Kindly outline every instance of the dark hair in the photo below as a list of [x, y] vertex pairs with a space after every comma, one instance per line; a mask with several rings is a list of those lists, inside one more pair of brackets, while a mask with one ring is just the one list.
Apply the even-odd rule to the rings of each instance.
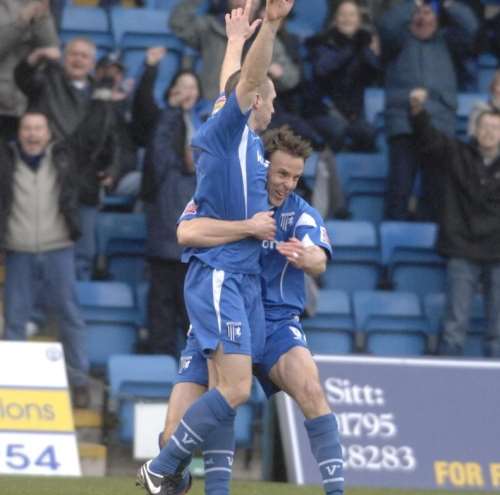
[[199, 99], [202, 98], [202, 90], [201, 83], [199, 77], [193, 70], [187, 69], [182, 69], [175, 74], [167, 88], [165, 89], [163, 97], [164, 101], [168, 102], [168, 99], [171, 91], [181, 77], [185, 75], [189, 75], [195, 78], [197, 85], [199, 95]]
[[293, 132], [293, 130], [287, 125], [267, 131], [263, 136], [263, 139], [267, 158], [270, 159], [271, 155], [276, 151], [281, 151], [289, 154], [293, 156], [302, 158], [305, 160], [312, 154], [312, 148], [309, 142]]

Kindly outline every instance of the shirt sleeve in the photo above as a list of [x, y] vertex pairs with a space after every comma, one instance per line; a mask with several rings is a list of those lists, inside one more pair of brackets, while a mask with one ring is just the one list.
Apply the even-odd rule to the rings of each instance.
[[243, 113], [240, 108], [234, 91], [225, 102], [220, 109], [214, 108], [214, 112], [207, 122], [200, 129], [192, 141], [193, 146], [219, 156], [225, 156], [230, 152], [236, 152], [249, 117], [250, 111]]
[[177, 221], [177, 225], [184, 221], [188, 221], [198, 217], [198, 207], [193, 198], [187, 204], [184, 209]]
[[313, 246], [315, 245], [324, 249], [329, 259], [332, 259], [332, 249], [330, 240], [323, 220], [318, 212], [315, 209], [312, 208], [302, 211], [295, 225], [295, 237], [300, 240], [305, 247]]

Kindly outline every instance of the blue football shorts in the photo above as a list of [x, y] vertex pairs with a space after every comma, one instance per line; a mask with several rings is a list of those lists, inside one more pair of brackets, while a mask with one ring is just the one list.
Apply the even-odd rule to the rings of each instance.
[[192, 328], [192, 332], [200, 349], [207, 358], [222, 343], [225, 354], [240, 354], [252, 356], [253, 362], [260, 362], [265, 342], [265, 322], [261, 291], [261, 284], [259, 275], [226, 272], [212, 268], [196, 259], [191, 259], [185, 280], [184, 291], [186, 308]]
[[300, 322], [299, 316], [294, 318], [275, 321], [266, 320], [266, 340], [263, 357], [260, 363], [256, 363], [253, 369], [254, 375], [259, 381], [265, 393], [268, 398], [281, 390], [269, 379], [269, 374], [274, 365], [278, 362], [279, 358], [293, 348], [298, 346], [308, 348], [306, 338]]
[[208, 387], [208, 371], [206, 358], [199, 350], [197, 342], [190, 328], [187, 338], [185, 348], [181, 353], [178, 372], [176, 378], [175, 383], [194, 383]]

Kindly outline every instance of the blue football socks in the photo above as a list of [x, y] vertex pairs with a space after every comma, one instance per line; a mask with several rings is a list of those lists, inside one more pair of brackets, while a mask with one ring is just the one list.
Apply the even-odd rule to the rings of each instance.
[[230, 485], [235, 446], [234, 423], [235, 414], [220, 422], [218, 428], [209, 435], [203, 446], [203, 453], [205, 472], [205, 495], [229, 495], [230, 491]]
[[342, 495], [344, 491], [343, 462], [337, 422], [334, 414], [327, 414], [304, 422], [305, 427], [310, 441], [311, 450], [319, 466], [323, 482], [324, 490], [327, 495]]
[[151, 461], [150, 468], [153, 472], [163, 475], [173, 474], [178, 471], [180, 465], [192, 456], [193, 451], [202, 444], [212, 431], [216, 430], [221, 423], [234, 416], [234, 410], [227, 402], [217, 389], [212, 389], [199, 398], [186, 412], [181, 422], [167, 444], [156, 458]]

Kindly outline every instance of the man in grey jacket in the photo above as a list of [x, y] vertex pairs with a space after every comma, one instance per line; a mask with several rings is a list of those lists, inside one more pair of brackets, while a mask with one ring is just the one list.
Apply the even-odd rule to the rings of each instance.
[[[224, 20], [224, 12], [229, 12], [233, 9], [244, 7], [245, 2], [241, 0], [227, 0], [227, 9], [220, 5], [217, 14], [199, 14], [199, 8], [203, 5], [203, 0], [181, 0], [179, 4], [175, 7], [170, 18], [170, 27], [175, 34], [190, 46], [200, 52], [202, 60], [202, 68], [200, 76], [203, 98], [214, 99], [219, 96], [219, 77], [227, 41]], [[277, 38], [274, 45], [272, 63], [269, 69], [269, 73], [275, 85], [277, 92], [294, 88], [300, 81], [300, 70], [287, 53], [283, 43]], [[253, 8], [252, 19], [255, 19], [260, 4], [260, 0], [253, 0]]]
[[[438, 5], [422, 0], [408, 0], [388, 11], [381, 19], [378, 28], [382, 44], [382, 55], [385, 66], [385, 83], [386, 95], [385, 124], [389, 147], [389, 187], [386, 205], [386, 217], [396, 220], [405, 220], [408, 216], [408, 202], [420, 164], [407, 110], [409, 93], [415, 87], [425, 88], [429, 95], [427, 106], [433, 126], [451, 136], [455, 130], [455, 116], [457, 105], [457, 80], [454, 58], [464, 56], [472, 47], [478, 23], [472, 11], [460, 2], [446, 0]], [[421, 219], [436, 219], [436, 179], [423, 171], [422, 176], [422, 196], [418, 212]]]
[[48, 120], [44, 114], [34, 111], [25, 113], [20, 120], [17, 143], [0, 143], [0, 248], [6, 249], [5, 312], [5, 338], [9, 340], [22, 340], [26, 339], [25, 326], [31, 315], [37, 294], [37, 289], [42, 286], [46, 302], [50, 306], [58, 320], [61, 339], [64, 347], [70, 383], [73, 389], [75, 407], [87, 407], [89, 402], [88, 385], [88, 359], [85, 326], [81, 317], [76, 297], [74, 255], [74, 242], [79, 235], [77, 174], [74, 169], [71, 151], [64, 143], [52, 143]]
[[23, 94], [18, 90], [14, 81], [14, 67], [34, 49], [41, 47], [57, 47], [58, 40], [54, 25], [48, 9], [48, 1], [30, 0], [0, 0], [0, 138], [13, 139], [16, 134], [19, 116], [25, 111], [26, 100]]

